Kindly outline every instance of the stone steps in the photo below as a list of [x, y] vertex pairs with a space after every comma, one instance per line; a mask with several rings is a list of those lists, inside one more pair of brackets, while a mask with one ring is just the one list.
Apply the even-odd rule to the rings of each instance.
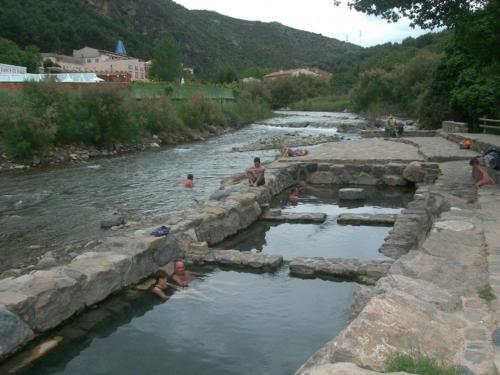
[[386, 275], [393, 261], [385, 260], [382, 261], [374, 260], [346, 259], [342, 258], [298, 257], [291, 260], [289, 266], [291, 275], [301, 277], [325, 277], [353, 279], [358, 280], [363, 283], [372, 284], [382, 277]]
[[337, 216], [337, 223], [342, 225], [371, 226], [393, 226], [398, 216], [397, 214], [356, 214], [344, 213]]
[[290, 223], [322, 223], [327, 219], [327, 214], [323, 213], [317, 213], [283, 212], [278, 209], [271, 209], [264, 212], [260, 218], [267, 221], [285, 222]]

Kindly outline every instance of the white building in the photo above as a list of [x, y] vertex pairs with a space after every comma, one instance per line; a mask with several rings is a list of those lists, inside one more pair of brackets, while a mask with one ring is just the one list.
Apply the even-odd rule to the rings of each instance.
[[60, 66], [63, 72], [92, 72], [98, 74], [104, 74], [129, 73], [131, 81], [139, 80], [143, 80], [147, 79], [146, 66], [146, 62], [139, 59], [105, 50], [101, 50], [89, 47], [84, 47], [83, 49], [73, 50], [73, 55], [69, 56], [46, 53], [41, 54], [42, 60], [50, 60], [54, 63]]
[[4, 64], [0, 63], [0, 75], [22, 74], [26, 74], [27, 72], [27, 68], [25, 67], [12, 65]]

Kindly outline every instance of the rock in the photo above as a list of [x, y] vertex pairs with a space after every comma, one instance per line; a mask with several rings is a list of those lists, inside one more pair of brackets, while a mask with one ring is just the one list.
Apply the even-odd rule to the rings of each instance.
[[5, 305], [0, 305], [0, 359], [4, 358], [8, 354], [12, 352], [22, 345], [33, 338], [34, 335], [32, 331], [22, 320], [19, 316], [6, 309]]
[[391, 175], [384, 175], [382, 178], [382, 180], [385, 185], [392, 186], [405, 186], [407, 185], [407, 181], [401, 176]]
[[103, 229], [109, 229], [113, 227], [119, 226], [123, 224], [125, 224], [125, 220], [124, 216], [117, 213], [113, 214], [107, 218], [101, 221], [100, 226]]
[[[352, 363], [336, 363], [334, 364], [326, 364], [311, 368], [301, 372], [302, 371], [297, 372], [297, 375], [372, 375], [381, 374], [383, 373], [363, 369], [359, 367]], [[382, 374], [388, 375], [411, 375], [405, 372], [397, 372], [385, 373]]]
[[361, 188], [344, 188], [339, 190], [339, 198], [342, 200], [363, 200], [365, 197], [365, 190]]
[[268, 210], [262, 214], [261, 219], [268, 221], [288, 222], [311, 223], [322, 223], [327, 219], [327, 214], [323, 213], [310, 213], [288, 212], [282, 213], [281, 210]]
[[309, 178], [309, 182], [312, 184], [325, 184], [329, 185], [333, 184], [334, 180], [334, 177], [332, 172], [326, 171], [319, 171], [311, 174]]
[[195, 263], [200, 264], [208, 263], [209, 264], [216, 264], [239, 268], [246, 268], [259, 269], [273, 271], [280, 267], [283, 262], [283, 257], [279, 255], [261, 253], [244, 252], [236, 250], [212, 250], [207, 252], [192, 253], [189, 259]]
[[403, 171], [403, 177], [408, 181], [417, 183], [423, 181], [425, 177], [425, 171], [423, 167], [422, 163], [421, 163], [417, 161], [414, 161], [407, 165]]
[[153, 148], [158, 148], [161, 146], [156, 142], [152, 142], [151, 144], [150, 142], [150, 147]]
[[53, 267], [56, 267], [58, 264], [56, 260], [50, 252], [48, 252], [43, 256], [37, 264], [37, 268], [42, 270], [47, 269], [49, 269]]
[[337, 223], [343, 225], [360, 225], [383, 226], [393, 226], [397, 218], [398, 214], [357, 214], [343, 213], [338, 215], [337, 219]]
[[351, 321], [356, 318], [366, 305], [370, 299], [375, 294], [373, 286], [369, 286], [360, 284], [356, 284], [353, 290], [352, 302], [351, 303], [349, 320]]
[[26, 367], [33, 363], [39, 359], [58, 346], [63, 340], [63, 336], [56, 336], [37, 345], [27, 353], [23, 353], [22, 361], [9, 371], [12, 373], [16, 373]]
[[464, 321], [452, 314], [428, 308], [427, 304], [422, 305], [417, 299], [408, 300], [400, 296], [389, 293], [390, 294], [377, 295], [372, 298], [354, 321], [303, 366], [303, 371], [317, 364], [351, 361], [365, 367], [379, 371], [383, 371], [385, 364], [393, 355], [399, 352], [413, 353], [439, 359], [443, 361], [445, 365], [450, 365], [455, 355], [463, 349], [464, 341], [461, 331], [465, 326]]
[[365, 283], [374, 283], [380, 278], [386, 275], [390, 268], [392, 261], [363, 260], [357, 259], [335, 258], [328, 258], [314, 257], [310, 258], [302, 257], [295, 257], [290, 263], [290, 273], [295, 276], [304, 277], [338, 277], [350, 279], [356, 279]]

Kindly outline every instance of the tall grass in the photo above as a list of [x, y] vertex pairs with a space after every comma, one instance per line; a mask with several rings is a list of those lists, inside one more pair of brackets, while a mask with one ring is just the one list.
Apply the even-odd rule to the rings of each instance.
[[412, 374], [427, 375], [463, 375], [463, 372], [459, 369], [455, 367], [447, 367], [442, 365], [436, 361], [427, 357], [422, 356], [420, 357], [414, 357], [400, 353], [391, 358], [386, 365], [385, 370], [387, 372], [391, 372], [404, 371]]

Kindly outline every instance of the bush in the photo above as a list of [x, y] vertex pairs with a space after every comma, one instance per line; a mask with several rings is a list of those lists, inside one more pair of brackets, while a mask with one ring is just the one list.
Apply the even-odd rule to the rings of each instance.
[[10, 155], [17, 159], [26, 159], [35, 155], [44, 155], [52, 147], [54, 138], [55, 129], [44, 121], [44, 119], [27, 107], [5, 107], [0, 110], [0, 139]]
[[223, 112], [220, 106], [204, 94], [195, 92], [188, 98], [183, 103], [180, 108], [180, 116], [184, 124], [188, 127], [194, 129], [200, 129], [206, 125], [215, 125], [226, 126], [226, 120]]
[[168, 98], [161, 97], [161, 98], [144, 99], [139, 101], [132, 99], [130, 102], [132, 121], [141, 129], [150, 135], [157, 135], [163, 139], [167, 139], [169, 134], [178, 131], [182, 131], [183, 125], [175, 109]]
[[252, 98], [252, 95], [249, 91], [241, 90], [238, 94], [236, 101], [234, 110], [237, 114], [242, 124], [246, 124], [272, 116], [269, 104], [260, 98]]

